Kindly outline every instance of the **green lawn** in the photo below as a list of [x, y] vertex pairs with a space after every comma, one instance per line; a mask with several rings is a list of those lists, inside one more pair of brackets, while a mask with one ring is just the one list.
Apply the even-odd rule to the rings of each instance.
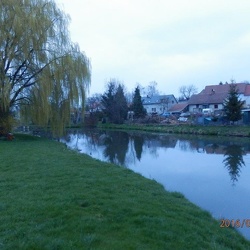
[[127, 169], [98, 161], [89, 157], [67, 149], [65, 145], [45, 139], [27, 136], [17, 135], [14, 141], [0, 141], [0, 152], [1, 158], [0, 169], [1, 173], [0, 178], [0, 212], [1, 216], [0, 231], [0, 249], [132, 249], [250, 249], [250, 242], [246, 240], [232, 228], [220, 228], [220, 222], [212, 218], [210, 214], [202, 210], [185, 199], [181, 194], [166, 192], [162, 186]]

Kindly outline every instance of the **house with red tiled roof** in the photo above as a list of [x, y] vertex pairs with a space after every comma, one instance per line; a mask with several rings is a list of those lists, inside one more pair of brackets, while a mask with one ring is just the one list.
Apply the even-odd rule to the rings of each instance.
[[250, 84], [247, 84], [245, 90], [244, 96], [242, 98], [245, 102], [245, 108], [246, 108], [250, 109]]
[[188, 103], [186, 102], [178, 102], [180, 103], [175, 104], [170, 108], [169, 108], [168, 112], [169, 112], [174, 115], [178, 115], [184, 112], [187, 112], [188, 110]]
[[[204, 109], [210, 109], [214, 112], [216, 113], [220, 113], [223, 109], [223, 104], [225, 99], [227, 98], [230, 86], [230, 84], [222, 84], [218, 85], [209, 85], [204, 88], [200, 93], [192, 96], [191, 97], [188, 101], [189, 107], [189, 112], [196, 113], [200, 113]], [[244, 83], [236, 83], [240, 99], [245, 102], [244, 107], [245, 108], [250, 108], [250, 84]]]

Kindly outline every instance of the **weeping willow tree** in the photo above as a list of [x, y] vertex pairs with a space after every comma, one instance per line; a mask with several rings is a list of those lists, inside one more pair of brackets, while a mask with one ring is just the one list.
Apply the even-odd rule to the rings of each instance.
[[68, 30], [68, 25], [71, 18], [58, 8], [54, 0], [0, 0], [0, 53], [1, 57], [0, 66], [0, 131], [10, 132], [13, 125], [13, 114], [18, 112], [20, 115], [20, 119], [25, 120], [44, 127], [50, 126], [55, 134], [61, 134], [65, 126], [70, 120], [70, 112], [73, 107], [81, 107], [84, 111], [85, 94], [90, 84], [90, 64], [88, 59], [80, 49], [78, 45], [71, 42]]

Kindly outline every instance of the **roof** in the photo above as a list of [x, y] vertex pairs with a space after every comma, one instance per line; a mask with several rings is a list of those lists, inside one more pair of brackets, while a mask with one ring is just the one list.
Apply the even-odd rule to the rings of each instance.
[[164, 99], [167, 104], [167, 100], [173, 98], [175, 99], [176, 98], [172, 95], [156, 95], [158, 96], [147, 97], [149, 96], [145, 97], [142, 97], [142, 99], [143, 105], [147, 105], [154, 104], [164, 103]]
[[[210, 94], [214, 92], [215, 93], [228, 93], [231, 84], [223, 84], [221, 85], [209, 85], [205, 87], [206, 88], [199, 93], [201, 94]], [[244, 94], [247, 86], [250, 86], [250, 84], [242, 83], [237, 83], [235, 84], [237, 87], [239, 95], [240, 94]]]
[[[198, 94], [191, 96], [188, 102], [188, 104], [216, 104], [223, 103], [226, 98], [227, 98], [229, 90], [231, 84], [224, 84], [222, 85], [209, 85], [207, 86]], [[250, 96], [250, 84], [242, 83], [238, 83], [234, 85], [236, 85], [238, 90], [238, 93], [246, 96]]]
[[212, 104], [216, 104], [223, 103], [224, 99], [227, 97], [228, 93], [217, 93], [213, 94], [199, 94], [191, 96], [188, 102], [189, 106], [191, 104], [208, 104], [208, 103]]
[[250, 85], [249, 83], [246, 87], [245, 92], [245, 96], [250, 96]]
[[180, 102], [182, 103], [178, 103], [172, 106], [168, 111], [171, 112], [182, 112], [188, 105], [188, 103], [186, 102]]

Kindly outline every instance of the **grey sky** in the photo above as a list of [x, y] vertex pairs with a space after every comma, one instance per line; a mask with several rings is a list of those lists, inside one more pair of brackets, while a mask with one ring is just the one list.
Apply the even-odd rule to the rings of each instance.
[[111, 78], [115, 78], [123, 82], [128, 91], [133, 91], [138, 82], [145, 87], [152, 81], [158, 82], [157, 89], [164, 94], [173, 94], [178, 98], [180, 86], [194, 84], [200, 92], [207, 85], [228, 81], [233, 78], [238, 82], [250, 79], [250, 0], [244, 0], [170, 0], [57, 0], [61, 8], [71, 16], [70, 32], [72, 40], [80, 45], [81, 50], [91, 59], [92, 71], [92, 79], [90, 94], [105, 92], [105, 83]]

